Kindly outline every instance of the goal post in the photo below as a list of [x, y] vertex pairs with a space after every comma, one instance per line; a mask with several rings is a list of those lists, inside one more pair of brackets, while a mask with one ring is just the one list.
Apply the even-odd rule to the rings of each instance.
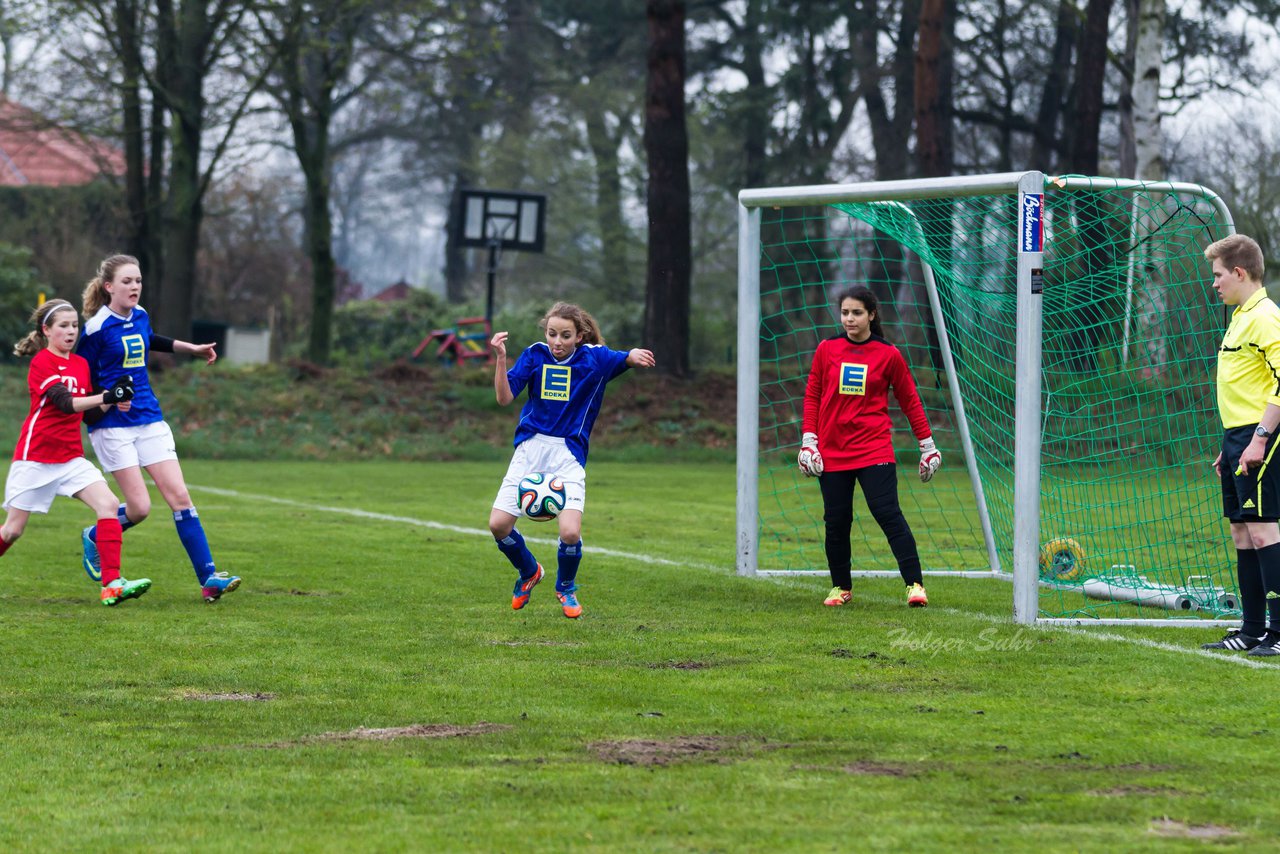
[[[1200, 185], [1075, 176], [1048, 177], [1035, 171], [945, 178], [743, 190], [739, 195], [737, 573], [826, 575], [820, 494], [796, 470], [805, 378], [817, 342], [838, 332], [831, 301], [847, 285], [866, 284], [876, 291], [887, 336], [907, 357], [947, 464], [928, 486], [903, 476], [899, 492], [927, 573], [1012, 579], [1015, 621], [1207, 625], [1233, 622], [1240, 613], [1226, 535], [1203, 503], [1216, 493], [1217, 481], [1191, 473], [1218, 439], [1212, 363], [1223, 328], [1201, 252], [1208, 243], [1235, 231], [1229, 210], [1216, 194]], [[865, 512], [855, 513], [855, 575], [898, 575], [882, 535]], [[914, 468], [915, 444], [900, 413], [892, 410], [902, 463]]]

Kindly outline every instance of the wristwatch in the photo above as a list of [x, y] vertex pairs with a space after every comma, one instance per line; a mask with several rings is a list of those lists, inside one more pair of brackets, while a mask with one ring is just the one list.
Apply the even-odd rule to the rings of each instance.
[[1266, 438], [1270, 437], [1275, 431], [1273, 430], [1270, 431], [1262, 425], [1260, 423], [1255, 430], [1255, 435], [1259, 437]]

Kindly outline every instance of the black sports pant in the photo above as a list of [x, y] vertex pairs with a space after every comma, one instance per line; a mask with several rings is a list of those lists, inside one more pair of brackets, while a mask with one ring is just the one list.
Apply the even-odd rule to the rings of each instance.
[[896, 463], [887, 463], [853, 470], [824, 473], [819, 479], [824, 505], [825, 549], [833, 586], [845, 589], [851, 588], [851, 549], [850, 538], [853, 516], [853, 499], [855, 487], [860, 484], [869, 510], [882, 530], [897, 561], [902, 578], [906, 584], [922, 583], [921, 567], [914, 537], [900, 507], [897, 492]]

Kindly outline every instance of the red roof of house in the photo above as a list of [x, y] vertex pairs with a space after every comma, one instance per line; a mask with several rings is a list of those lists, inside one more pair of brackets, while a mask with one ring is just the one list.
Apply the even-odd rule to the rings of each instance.
[[411, 294], [412, 290], [411, 286], [403, 280], [401, 280], [385, 288], [371, 297], [371, 299], [379, 301], [388, 302], [408, 299]]
[[58, 186], [86, 184], [103, 175], [123, 175], [126, 169], [123, 153], [117, 148], [103, 141], [60, 126], [31, 110], [10, 100], [0, 98], [0, 185], [14, 186], [29, 185]]

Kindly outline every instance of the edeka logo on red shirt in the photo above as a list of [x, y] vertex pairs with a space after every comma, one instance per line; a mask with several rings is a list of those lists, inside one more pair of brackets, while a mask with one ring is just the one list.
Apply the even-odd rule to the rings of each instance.
[[840, 367], [840, 378], [839, 393], [843, 395], [856, 395], [861, 396], [865, 395], [868, 365], [856, 363], [842, 363]]
[[1022, 252], [1040, 252], [1043, 248], [1043, 194], [1026, 193], [1022, 197], [1019, 245]]

